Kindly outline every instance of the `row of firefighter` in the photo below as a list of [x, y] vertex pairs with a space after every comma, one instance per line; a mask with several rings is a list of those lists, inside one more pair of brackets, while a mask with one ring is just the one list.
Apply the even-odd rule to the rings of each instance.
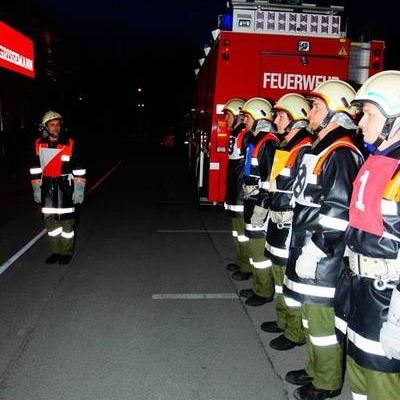
[[245, 101], [238, 98], [229, 99], [223, 107], [229, 140], [229, 158], [226, 176], [225, 210], [231, 226], [236, 258], [226, 266], [234, 280], [248, 282], [248, 287], [239, 292], [247, 307], [256, 307], [271, 303], [276, 307], [276, 320], [262, 322], [261, 330], [278, 334], [268, 345], [278, 351], [286, 351], [306, 344], [308, 360], [302, 369], [287, 371], [286, 380], [295, 386], [293, 394], [297, 400], [321, 400], [339, 396], [347, 375], [354, 400], [389, 400], [398, 398], [400, 391], [400, 206], [400, 71], [387, 70], [371, 76], [357, 91], [347, 82], [340, 80], [326, 80], [307, 94], [287, 93], [273, 104], [259, 96]]

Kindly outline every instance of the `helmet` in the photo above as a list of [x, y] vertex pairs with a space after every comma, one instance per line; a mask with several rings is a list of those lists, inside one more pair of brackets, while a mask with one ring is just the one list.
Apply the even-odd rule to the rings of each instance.
[[51, 120], [58, 119], [62, 120], [62, 116], [57, 112], [50, 110], [43, 115], [42, 122], [41, 122], [43, 126], [48, 122]]
[[281, 97], [275, 104], [273, 110], [276, 111], [284, 111], [289, 114], [289, 115], [293, 121], [308, 120], [308, 113], [310, 109], [309, 103], [302, 95], [295, 93], [290, 93]]
[[242, 112], [250, 115], [255, 121], [259, 120], [264, 119], [272, 121], [273, 117], [272, 110], [272, 106], [270, 102], [263, 98], [257, 97], [253, 97], [255, 98], [250, 99], [243, 105]]
[[370, 102], [377, 106], [386, 118], [391, 118], [400, 116], [400, 71], [394, 70], [386, 70], [373, 75], [367, 79], [357, 92], [352, 104], [358, 105], [365, 101]]
[[241, 99], [237, 98], [232, 98], [234, 99], [230, 99], [225, 105], [222, 111], [230, 111], [234, 116], [238, 116], [241, 111], [243, 106], [245, 103], [245, 101]]
[[309, 96], [306, 96], [311, 98], [316, 97], [320, 98], [325, 101], [327, 106], [331, 112], [346, 112], [352, 116], [356, 116], [356, 110], [354, 107], [350, 107], [350, 105], [355, 96], [355, 91], [353, 87], [349, 84], [347, 82], [335, 79], [331, 79], [323, 82], [317, 86], [314, 90], [312, 90]]

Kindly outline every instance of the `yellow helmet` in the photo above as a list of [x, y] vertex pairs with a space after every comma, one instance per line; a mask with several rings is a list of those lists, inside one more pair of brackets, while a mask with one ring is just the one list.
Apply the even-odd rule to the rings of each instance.
[[332, 80], [327, 80], [318, 85], [314, 90], [312, 90], [309, 96], [306, 96], [311, 98], [316, 97], [321, 98], [326, 104], [330, 111], [335, 112], [345, 112], [352, 116], [356, 116], [356, 108], [350, 105], [354, 98], [356, 93], [353, 87], [349, 84], [347, 82], [335, 79], [330, 79]]
[[248, 100], [244, 105], [241, 112], [248, 114], [256, 121], [263, 119], [271, 121], [273, 120], [272, 106], [270, 102], [263, 98], [255, 97]]
[[400, 71], [394, 70], [387, 70], [375, 74], [368, 78], [360, 88], [356, 94], [352, 104], [359, 105], [365, 102], [370, 102], [377, 106], [386, 118], [391, 118], [400, 116]]
[[273, 108], [274, 111], [285, 111], [291, 118], [294, 121], [308, 120], [308, 113], [310, 109], [309, 102], [302, 95], [295, 93], [288, 93], [281, 97], [275, 104]]
[[62, 120], [62, 116], [57, 112], [52, 110], [48, 110], [44, 115], [41, 122], [44, 127], [48, 121], [49, 122], [51, 120], [58, 119]]
[[222, 111], [230, 111], [234, 116], [238, 116], [242, 109], [245, 102], [244, 100], [237, 98], [232, 98], [234, 99], [230, 99], [225, 105]]

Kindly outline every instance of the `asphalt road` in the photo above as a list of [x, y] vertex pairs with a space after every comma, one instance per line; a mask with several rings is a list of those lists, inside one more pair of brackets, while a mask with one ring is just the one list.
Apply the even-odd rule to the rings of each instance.
[[[304, 346], [283, 353], [270, 349], [268, 343], [275, 335], [262, 332], [259, 327], [263, 321], [275, 319], [275, 302], [259, 307], [247, 307], [238, 296], [239, 289], [250, 287], [250, 282], [234, 282], [224, 266], [232, 260], [233, 246], [228, 222], [220, 206], [199, 207], [195, 199], [195, 191], [184, 154], [177, 150], [125, 143], [123, 147], [111, 146], [87, 147], [89, 179], [87, 198], [81, 209], [77, 231], [76, 254], [68, 266], [46, 265], [43, 260], [50, 254], [37, 206], [32, 200], [28, 174], [23, 171], [3, 176], [0, 186], [1, 199], [0, 284], [0, 400], [266, 400], [293, 399], [292, 392], [296, 388], [283, 380], [287, 370], [303, 368], [307, 360]], [[351, 399], [346, 386], [338, 400]]]

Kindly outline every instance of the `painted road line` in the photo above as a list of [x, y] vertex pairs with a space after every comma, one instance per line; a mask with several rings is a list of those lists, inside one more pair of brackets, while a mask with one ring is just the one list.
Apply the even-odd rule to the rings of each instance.
[[16, 253], [0, 266], [0, 274], [1, 274], [11, 265], [23, 254], [31, 247], [46, 233], [46, 229], [44, 229], [32, 239], [23, 247]]

